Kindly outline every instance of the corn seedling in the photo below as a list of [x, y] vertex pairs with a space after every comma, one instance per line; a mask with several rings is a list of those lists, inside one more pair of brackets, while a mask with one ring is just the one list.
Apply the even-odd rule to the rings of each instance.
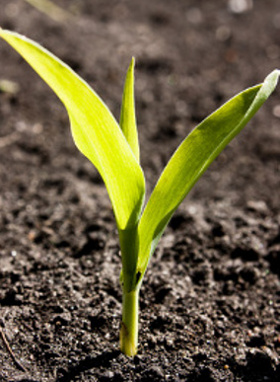
[[119, 235], [122, 263], [121, 280], [123, 299], [122, 321], [120, 335], [120, 350], [130, 357], [137, 353], [138, 335], [138, 303], [141, 284], [150, 259], [166, 227], [174, 212], [200, 177], [223, 149], [244, 127], [270, 95], [276, 86], [280, 72], [276, 70], [269, 74], [263, 83], [247, 89], [235, 96], [200, 123], [185, 139], [177, 149], [163, 171], [143, 211], [145, 184], [143, 172], [139, 162], [139, 149], [134, 104], [134, 58], [129, 67], [125, 81], [119, 124], [107, 107], [95, 92], [72, 69], [41, 46], [29, 39], [10, 31], [0, 30], [0, 36], [5, 40], [23, 57], [54, 91], [63, 103], [68, 111], [74, 141], [79, 150], [92, 162], [102, 176], [111, 200]]

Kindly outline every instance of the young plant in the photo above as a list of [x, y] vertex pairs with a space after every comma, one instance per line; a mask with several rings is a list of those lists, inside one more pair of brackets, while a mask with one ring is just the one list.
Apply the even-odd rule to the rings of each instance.
[[276, 86], [280, 71], [275, 69], [263, 82], [240, 93], [231, 99], [203, 121], [188, 135], [175, 152], [161, 175], [153, 192], [142, 214], [145, 191], [144, 175], [139, 163], [139, 149], [134, 104], [134, 58], [129, 66], [124, 87], [120, 123], [117, 122], [107, 107], [92, 89], [62, 61], [33, 41], [11, 31], [0, 30], [0, 36], [10, 44], [23, 57], [54, 91], [64, 104], [69, 114], [73, 138], [78, 148], [95, 166], [102, 176], [111, 200], [119, 235], [122, 261], [121, 282], [123, 294], [123, 305], [120, 338], [121, 351], [130, 356], [137, 354], [138, 334], [138, 301], [141, 284], [150, 259], [172, 215], [199, 178], [223, 149], [244, 127], [270, 95]]

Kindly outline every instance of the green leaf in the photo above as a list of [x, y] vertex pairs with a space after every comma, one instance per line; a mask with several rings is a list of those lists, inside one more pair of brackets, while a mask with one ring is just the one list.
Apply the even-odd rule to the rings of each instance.
[[38, 44], [16, 33], [0, 29], [0, 36], [4, 39], [23, 57], [54, 91], [66, 107], [70, 118], [72, 135], [78, 148], [96, 167], [100, 173], [106, 185], [113, 207], [119, 229], [124, 230], [137, 224], [141, 211], [145, 189], [144, 178], [142, 170], [134, 156], [128, 143], [117, 122], [107, 107], [97, 95], [71, 68]]
[[70, 20], [71, 17], [73, 17], [70, 13], [65, 10], [57, 5], [53, 2], [49, 0], [24, 0], [28, 3], [34, 7], [54, 20], [59, 22], [63, 21]]
[[140, 243], [137, 270], [142, 278], [148, 264], [149, 260], [162, 234], [172, 215], [196, 182], [218, 155], [225, 147], [242, 129], [253, 116], [270, 95], [276, 86], [280, 72], [279, 70], [275, 70], [265, 79], [264, 83], [248, 89], [237, 95], [212, 114], [196, 127], [181, 144], [172, 157], [163, 172], [147, 204], [139, 224], [139, 241]]
[[135, 112], [134, 91], [134, 69], [135, 61], [133, 57], [127, 72], [124, 88], [123, 95], [121, 112], [120, 121], [120, 125], [123, 132], [138, 162], [139, 162], [139, 148], [137, 128]]

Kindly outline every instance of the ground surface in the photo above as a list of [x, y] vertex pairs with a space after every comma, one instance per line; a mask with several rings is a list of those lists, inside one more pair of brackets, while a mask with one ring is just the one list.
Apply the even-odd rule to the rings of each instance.
[[[142, 288], [139, 355], [131, 360], [119, 353], [118, 342], [121, 308], [121, 291], [119, 285], [120, 259], [115, 225], [109, 201], [99, 176], [91, 165], [73, 146], [66, 111], [49, 89], [10, 47], [0, 41], [0, 78], [17, 83], [18, 92], [0, 92], [0, 307], [2, 336], [0, 340], [0, 380], [29, 382], [104, 381], [280, 381], [280, 375], [280, 202], [280, 93], [278, 89], [248, 127], [225, 151], [202, 178], [175, 215], [152, 260]], [[253, 1], [143, 0], [139, 1], [61, 0], [56, 3], [77, 16], [66, 22], [53, 20], [21, 0], [0, 0], [0, 25], [27, 35], [50, 49], [82, 75], [106, 101], [118, 117], [124, 73], [133, 54], [137, 60], [136, 80], [137, 111], [143, 166], [150, 191], [172, 152], [192, 128], [209, 113], [234, 94], [261, 81], [273, 69], [280, 66], [280, 0]], [[15, 363], [4, 344], [5, 338], [24, 371]], [[246, 11], [236, 14], [235, 6], [249, 5]]]

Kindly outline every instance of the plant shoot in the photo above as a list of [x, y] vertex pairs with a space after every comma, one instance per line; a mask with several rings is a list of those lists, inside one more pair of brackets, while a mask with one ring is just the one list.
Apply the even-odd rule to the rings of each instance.
[[121, 282], [123, 297], [122, 321], [120, 335], [120, 343], [121, 351], [131, 357], [137, 353], [138, 339], [138, 321], [139, 291], [150, 259], [172, 215], [203, 173], [226, 146], [245, 126], [275, 89], [280, 71], [275, 70], [267, 76], [263, 83], [247, 89], [235, 96], [200, 123], [184, 140], [177, 149], [163, 171], [144, 209], [145, 185], [144, 175], [139, 160], [139, 148], [134, 103], [134, 59], [132, 59], [125, 80], [119, 124], [97, 93], [69, 67], [51, 53], [30, 39], [13, 32], [0, 29], [0, 36], [18, 52], [56, 93], [68, 111], [73, 139], [77, 147], [92, 163], [103, 177], [112, 205], [118, 230], [122, 261]]

